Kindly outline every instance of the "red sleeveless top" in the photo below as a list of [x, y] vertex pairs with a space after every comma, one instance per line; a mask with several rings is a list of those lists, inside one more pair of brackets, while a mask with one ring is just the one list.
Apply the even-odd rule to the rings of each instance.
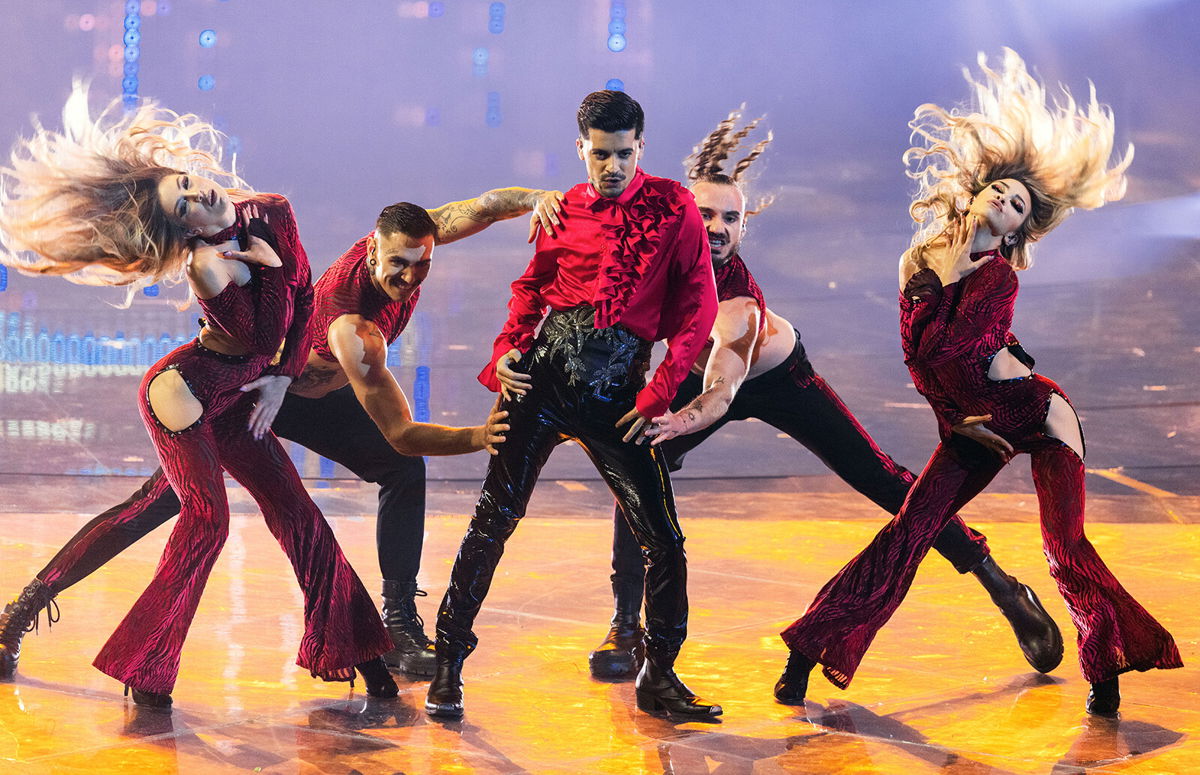
[[312, 323], [312, 348], [322, 359], [333, 362], [337, 360], [328, 346], [328, 331], [332, 322], [342, 315], [351, 314], [359, 315], [377, 325], [389, 345], [395, 341], [407, 326], [419, 298], [420, 288], [416, 289], [406, 301], [395, 301], [377, 288], [372, 281], [370, 271], [366, 261], [368, 235], [359, 240], [330, 266], [315, 285], [315, 306]]

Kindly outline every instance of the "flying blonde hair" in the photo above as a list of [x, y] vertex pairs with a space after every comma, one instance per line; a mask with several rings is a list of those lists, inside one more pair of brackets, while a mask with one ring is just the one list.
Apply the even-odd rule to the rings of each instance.
[[1094, 84], [1089, 83], [1089, 99], [1078, 104], [1064, 85], [1054, 99], [1048, 100], [1045, 86], [1026, 71], [1025, 63], [1015, 51], [1005, 48], [999, 70], [989, 68], [984, 53], [977, 55], [982, 76], [977, 80], [966, 67], [963, 73], [974, 94], [970, 108], [946, 110], [932, 103], [918, 107], [910, 124], [913, 140], [921, 143], [908, 149], [903, 156], [910, 177], [918, 181], [918, 189], [908, 211], [918, 226], [901, 263], [918, 269], [928, 266], [929, 250], [965, 241], [965, 212], [971, 199], [991, 181], [1012, 177], [1025, 184], [1033, 198], [1027, 219], [1012, 244], [1002, 243], [999, 251], [1015, 269], [1026, 269], [1032, 264], [1031, 245], [1056, 227], [1077, 207], [1092, 209], [1123, 197], [1126, 185], [1125, 172], [1133, 158], [1133, 144], [1110, 165], [1114, 142], [1114, 118], [1110, 108], [1097, 102]]
[[[761, 116], [749, 121], [739, 130], [736, 125], [742, 120], [745, 104], [733, 111], [717, 125], [683, 162], [688, 183], [709, 182], [736, 186], [743, 190], [743, 175], [773, 140], [773, 132], [768, 131], [766, 137], [755, 144], [748, 154], [733, 165], [732, 171], [726, 173], [725, 166], [730, 156], [766, 116]], [[756, 215], [774, 202], [774, 195], [759, 198], [753, 209], [747, 209], [745, 216]]]
[[188, 245], [182, 228], [159, 207], [157, 185], [165, 176], [182, 172], [201, 174], [235, 190], [248, 188], [236, 174], [221, 167], [221, 134], [195, 114], [178, 114], [150, 102], [122, 115], [120, 101], [113, 101], [93, 119], [88, 108], [88, 86], [77, 80], [63, 109], [63, 131], [48, 130], [35, 117], [33, 137], [19, 140], [11, 154], [9, 166], [0, 168], [0, 261], [26, 273], [62, 275], [72, 282], [93, 285], [118, 285], [180, 278]]

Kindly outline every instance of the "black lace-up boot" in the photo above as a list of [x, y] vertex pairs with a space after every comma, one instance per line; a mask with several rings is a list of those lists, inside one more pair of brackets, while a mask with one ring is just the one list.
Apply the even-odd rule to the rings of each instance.
[[21, 593], [16, 599], [6, 605], [0, 615], [0, 678], [10, 678], [16, 671], [19, 659], [22, 640], [25, 634], [37, 629], [38, 614], [44, 608], [52, 607], [47, 614], [47, 619], [50, 624], [58, 621], [58, 609], [53, 600], [54, 594], [50, 587], [36, 578]]
[[810, 672], [815, 666], [815, 662], [796, 651], [790, 651], [788, 660], [784, 671], [774, 687], [774, 695], [779, 704], [804, 706]]
[[424, 591], [417, 588], [416, 582], [402, 582], [383, 580], [383, 619], [395, 648], [383, 656], [385, 663], [411, 677], [426, 678], [434, 675], [436, 659], [432, 642], [427, 638], [423, 629], [423, 621], [417, 611], [415, 597], [427, 595]]

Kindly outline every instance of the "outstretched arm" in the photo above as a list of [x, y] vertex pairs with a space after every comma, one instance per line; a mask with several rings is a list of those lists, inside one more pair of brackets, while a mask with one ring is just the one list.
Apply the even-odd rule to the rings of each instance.
[[713, 344], [705, 367], [704, 380], [705, 389], [699, 396], [676, 412], [670, 412], [653, 419], [645, 433], [654, 445], [675, 437], [697, 432], [710, 426], [727, 412], [737, 392], [750, 370], [754, 349], [758, 340], [761, 312], [754, 298], [738, 297], [720, 302], [712, 334]]
[[391, 445], [402, 454], [411, 456], [464, 454], [486, 448], [495, 455], [492, 445], [503, 442], [502, 432], [508, 429], [507, 425], [498, 424], [508, 413], [492, 413], [487, 425], [463, 428], [415, 422], [404, 392], [386, 365], [387, 343], [376, 325], [358, 315], [343, 315], [330, 324], [328, 340], [332, 352], [347, 375], [357, 398]]
[[428, 211], [436, 226], [435, 240], [438, 245], [452, 242], [478, 233], [494, 222], [509, 219], [533, 211], [530, 232], [530, 239], [539, 225], [550, 234], [554, 235], [554, 227], [562, 225], [559, 218], [563, 193], [559, 191], [534, 190], [516, 187], [489, 190], [473, 199], [448, 203]]

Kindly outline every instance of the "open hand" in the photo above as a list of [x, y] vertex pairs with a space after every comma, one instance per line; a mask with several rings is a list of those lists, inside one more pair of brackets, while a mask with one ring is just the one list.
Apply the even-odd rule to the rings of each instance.
[[244, 385], [240, 388], [242, 392], [259, 391], [258, 399], [249, 417], [248, 428], [256, 440], [261, 439], [269, 430], [280, 408], [292, 381], [290, 376], [266, 375]]
[[688, 423], [684, 415], [674, 413], [668, 410], [664, 415], [654, 418], [648, 423], [643, 432], [643, 438], [651, 439], [651, 446], [657, 446], [663, 442], [679, 436], [684, 435], [688, 432]]
[[487, 450], [489, 454], [494, 455], [499, 454], [496, 445], [503, 443], [506, 439], [503, 434], [510, 429], [510, 425], [502, 422], [508, 417], [509, 412], [499, 410], [500, 400], [498, 397], [490, 411], [486, 426], [481, 426], [482, 436], [482, 447]]
[[225, 250], [218, 253], [222, 258], [230, 260], [239, 260], [249, 264], [255, 264], [268, 267], [279, 267], [283, 265], [277, 253], [263, 240], [253, 235], [248, 235], [249, 249], [242, 251]]
[[523, 396], [532, 388], [531, 375], [514, 371], [512, 365], [522, 357], [520, 351], [514, 348], [499, 358], [496, 365], [496, 376], [501, 385], [501, 396], [506, 399]]
[[561, 191], [551, 190], [539, 192], [538, 200], [531, 215], [528, 242], [532, 243], [535, 238], [537, 229], [539, 226], [551, 237], [555, 236], [555, 226], [561, 227], [561, 203], [565, 196]]
[[952, 427], [952, 431], [971, 439], [981, 444], [999, 455], [1007, 461], [1015, 454], [1015, 450], [1008, 441], [983, 424], [992, 420], [992, 415], [987, 415], [966, 417], [963, 421]]

